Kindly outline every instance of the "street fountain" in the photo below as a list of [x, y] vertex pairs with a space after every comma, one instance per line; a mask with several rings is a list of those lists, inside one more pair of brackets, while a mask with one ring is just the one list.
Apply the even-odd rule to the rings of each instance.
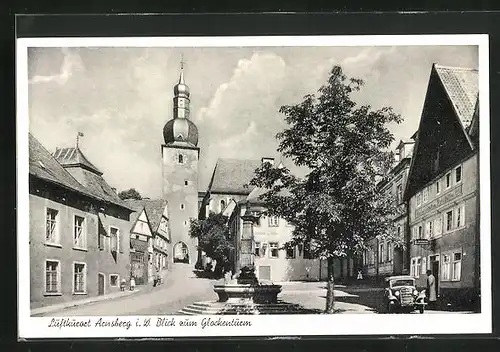
[[237, 252], [235, 271], [239, 272], [235, 277], [226, 277], [223, 284], [214, 284], [214, 290], [218, 297], [218, 301], [198, 302], [184, 308], [180, 313], [189, 315], [210, 314], [291, 314], [304, 313], [298, 305], [278, 301], [278, 295], [282, 290], [282, 286], [273, 284], [260, 283], [255, 274], [253, 243], [254, 243], [253, 226], [257, 219], [251, 212], [248, 201], [245, 213], [241, 217], [243, 224]]

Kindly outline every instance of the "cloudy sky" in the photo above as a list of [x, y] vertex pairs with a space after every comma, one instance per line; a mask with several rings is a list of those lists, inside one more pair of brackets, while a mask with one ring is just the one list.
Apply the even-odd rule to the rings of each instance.
[[333, 65], [340, 64], [347, 75], [364, 79], [366, 84], [354, 99], [361, 104], [368, 104], [375, 108], [390, 106], [404, 118], [404, 122], [391, 128], [397, 140], [410, 137], [417, 128], [432, 63], [451, 66], [478, 67], [478, 47], [460, 46], [409, 47], [309, 47], [213, 48], [30, 48], [28, 54], [29, 88], [29, 127], [34, 136], [52, 152], [57, 147], [74, 146], [78, 130], [85, 134], [79, 145], [88, 158], [103, 172], [107, 182], [119, 190], [135, 188], [144, 195], [154, 198], [161, 196], [161, 158], [162, 128], [166, 121], [172, 118], [173, 85], [178, 81], [181, 52], [185, 60], [185, 79], [191, 90], [191, 118], [199, 127], [201, 155], [199, 189], [205, 191], [217, 158], [260, 158], [265, 155], [280, 158], [276, 151], [275, 134], [286, 126], [278, 110], [281, 105], [299, 103], [304, 95], [315, 92], [325, 82]]

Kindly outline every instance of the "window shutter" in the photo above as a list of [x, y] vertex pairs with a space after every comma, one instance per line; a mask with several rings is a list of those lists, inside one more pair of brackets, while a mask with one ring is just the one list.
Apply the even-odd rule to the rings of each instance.
[[125, 238], [124, 233], [121, 232], [123, 231], [119, 231], [117, 238], [118, 238], [119, 246], [119, 251], [120, 253], [124, 253], [125, 251], [125, 247], [124, 247], [126, 242]]

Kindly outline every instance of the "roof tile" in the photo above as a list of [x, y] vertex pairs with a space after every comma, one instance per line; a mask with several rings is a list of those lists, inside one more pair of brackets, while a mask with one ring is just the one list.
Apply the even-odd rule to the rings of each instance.
[[261, 164], [261, 160], [250, 160], [228, 159], [219, 159], [216, 164], [209, 188], [210, 192], [221, 193], [234, 193], [249, 194], [253, 188], [253, 186], [247, 186], [255, 175], [255, 171]]
[[474, 112], [479, 90], [478, 69], [466, 68], [448, 67], [439, 65], [435, 65], [436, 71], [447, 92], [460, 119], [465, 128], [468, 128], [471, 122]]

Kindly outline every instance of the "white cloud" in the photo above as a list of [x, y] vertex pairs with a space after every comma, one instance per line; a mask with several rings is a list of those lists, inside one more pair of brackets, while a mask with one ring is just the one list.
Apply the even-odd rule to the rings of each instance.
[[71, 77], [75, 69], [79, 69], [83, 68], [82, 62], [80, 58], [77, 53], [72, 52], [67, 48], [60, 48], [63, 55], [63, 62], [60, 69], [60, 72], [54, 75], [36, 75], [29, 80], [30, 84], [56, 82], [61, 85], [65, 84]]

